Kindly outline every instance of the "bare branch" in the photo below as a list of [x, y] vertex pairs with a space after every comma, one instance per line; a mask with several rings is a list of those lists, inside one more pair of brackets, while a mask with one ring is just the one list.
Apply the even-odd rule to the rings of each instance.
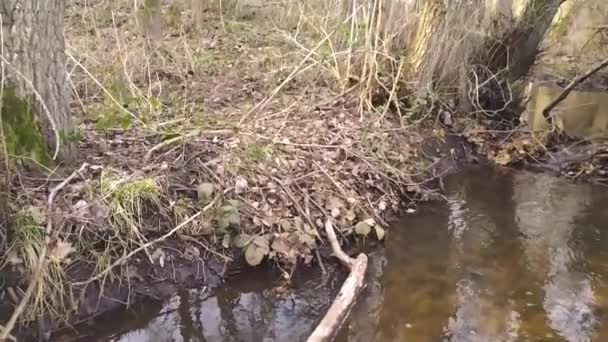
[[586, 73], [572, 80], [570, 84], [563, 90], [561, 94], [557, 97], [543, 109], [543, 117], [548, 118], [551, 110], [555, 108], [560, 102], [564, 100], [575, 87], [587, 79], [591, 76], [607, 66], [608, 66], [608, 58], [607, 58], [595, 67], [590, 70]]

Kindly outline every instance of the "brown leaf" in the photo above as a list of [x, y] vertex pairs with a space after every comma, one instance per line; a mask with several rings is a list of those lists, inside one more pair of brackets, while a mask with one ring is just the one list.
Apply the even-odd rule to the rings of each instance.
[[342, 201], [338, 198], [334, 196], [331, 196], [328, 200], [326, 204], [327, 209], [331, 210], [338, 209], [339, 209], [345, 206], [344, 205]]
[[371, 225], [369, 224], [365, 221], [360, 221], [355, 227], [355, 232], [357, 235], [366, 236], [371, 232]]
[[66, 259], [70, 253], [74, 252], [76, 249], [73, 247], [71, 243], [63, 241], [64, 240], [58, 240], [53, 248], [50, 252], [50, 257], [55, 260], [59, 262], [66, 260]]
[[255, 244], [250, 244], [246, 249], [245, 254], [245, 258], [248, 264], [252, 266], [256, 266], [260, 264], [266, 254], [263, 249], [259, 247]]
[[338, 208], [334, 208], [331, 210], [331, 214], [333, 218], [337, 218], [340, 214], [340, 209]]
[[236, 194], [240, 194], [244, 193], [247, 189], [248, 185], [247, 180], [242, 177], [238, 177], [236, 181], [234, 190]]
[[44, 207], [35, 206], [32, 206], [28, 208], [28, 213], [37, 224], [41, 225], [46, 222], [46, 215], [45, 213], [46, 211]]
[[253, 236], [252, 236], [248, 234], [239, 234], [235, 239], [234, 241], [234, 245], [238, 248], [243, 248], [247, 246], [253, 239]]
[[382, 211], [385, 211], [387, 207], [387, 205], [386, 201], [382, 200], [381, 200], [378, 205], [378, 209]]
[[256, 236], [253, 240], [253, 244], [254, 244], [263, 251], [264, 251], [264, 255], [268, 253], [270, 249], [269, 244], [269, 237], [268, 235], [264, 235], [262, 236]]
[[348, 210], [350, 211], [347, 211], [346, 216], [345, 216], [347, 220], [351, 222], [355, 220], [356, 216], [356, 215], [352, 210]]
[[378, 226], [376, 226], [374, 227], [378, 240], [383, 240], [385, 235], [385, 231], [382, 227]]
[[288, 254], [290, 250], [290, 248], [286, 242], [281, 238], [275, 238], [271, 246], [272, 250], [278, 253]]
[[198, 200], [206, 203], [207, 202], [209, 201], [215, 189], [215, 185], [212, 183], [201, 183], [197, 188], [197, 190]]
[[227, 249], [228, 248], [230, 247], [231, 238], [229, 234], [225, 234], [223, 237], [222, 242], [222, 246]]

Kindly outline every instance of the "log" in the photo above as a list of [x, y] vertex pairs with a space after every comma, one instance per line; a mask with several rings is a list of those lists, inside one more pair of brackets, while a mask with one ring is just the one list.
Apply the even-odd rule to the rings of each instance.
[[358, 255], [356, 259], [351, 258], [341, 249], [331, 222], [328, 219], [325, 224], [325, 229], [333, 251], [335, 255], [340, 261], [344, 265], [350, 269], [350, 273], [345, 281], [331, 306], [324, 317], [310, 336], [307, 341], [310, 342], [321, 342], [332, 341], [342, 325], [347, 319], [359, 293], [364, 289], [365, 283], [365, 273], [367, 268], [368, 260], [367, 256], [362, 253]]

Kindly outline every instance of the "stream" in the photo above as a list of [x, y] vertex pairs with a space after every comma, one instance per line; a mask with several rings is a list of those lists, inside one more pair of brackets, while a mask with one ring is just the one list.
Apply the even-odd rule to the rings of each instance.
[[[544, 174], [476, 167], [472, 167], [445, 178], [446, 202], [426, 204], [391, 227], [383, 247], [373, 249], [369, 254], [368, 285], [335, 341], [608, 341], [608, 226], [608, 193], [605, 188], [588, 184], [576, 184]], [[167, 302], [148, 302], [125, 312], [101, 319], [73, 334], [55, 337], [55, 341], [96, 341], [135, 342], [156, 341], [304, 341], [323, 315], [340, 287], [345, 275], [341, 270], [327, 264], [328, 276], [315, 269], [302, 270], [288, 286], [270, 271], [251, 270], [241, 274], [221, 288], [211, 290], [201, 289], [182, 293]]]

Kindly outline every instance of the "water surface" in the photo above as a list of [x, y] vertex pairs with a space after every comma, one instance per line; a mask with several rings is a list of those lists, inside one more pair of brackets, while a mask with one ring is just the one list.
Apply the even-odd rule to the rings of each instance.
[[[565, 99], [558, 103], [556, 107], [550, 112], [556, 126], [572, 137], [588, 139], [594, 141], [605, 141], [608, 136], [608, 92], [596, 90], [573, 90]], [[543, 110], [562, 93], [563, 89], [553, 85], [540, 84], [531, 84], [528, 103], [522, 117], [532, 131], [541, 132], [549, 129], [548, 121], [543, 117]]]
[[[446, 202], [426, 205], [391, 228], [384, 247], [371, 252], [367, 287], [336, 341], [608, 341], [608, 206], [608, 193], [604, 187], [576, 184], [545, 175], [522, 172], [503, 172], [484, 169], [472, 169], [446, 179]], [[314, 270], [303, 271], [291, 286], [287, 286], [270, 273], [254, 271], [243, 274], [221, 289], [189, 291], [165, 303], [151, 303], [127, 315], [118, 316], [96, 323], [80, 337], [84, 341], [304, 341], [323, 315], [342, 282], [344, 274], [330, 267], [328, 276]]]

